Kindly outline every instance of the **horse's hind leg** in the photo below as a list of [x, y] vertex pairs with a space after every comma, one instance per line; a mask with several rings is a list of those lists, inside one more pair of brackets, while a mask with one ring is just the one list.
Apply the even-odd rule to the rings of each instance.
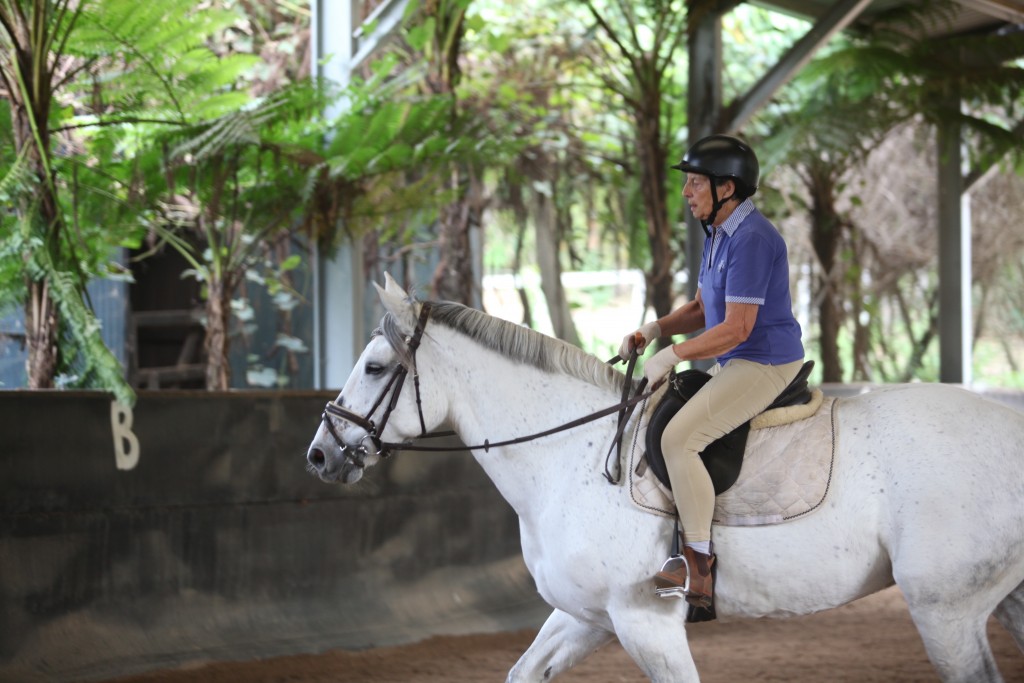
[[614, 635], [608, 631], [600, 629], [585, 623], [560, 610], [556, 609], [548, 618], [530, 647], [521, 657], [508, 674], [507, 683], [537, 683], [548, 681], [582, 661], [595, 651], [612, 640]]
[[1002, 600], [996, 609], [994, 614], [1003, 627], [1010, 633], [1019, 648], [1024, 652], [1024, 581]]
[[954, 603], [943, 598], [936, 601], [924, 603], [907, 596], [911, 614], [924, 643], [929, 658], [945, 683], [1001, 683], [1003, 679], [999, 672], [988, 641], [986, 630], [988, 613], [965, 613], [971, 600], [963, 595]]

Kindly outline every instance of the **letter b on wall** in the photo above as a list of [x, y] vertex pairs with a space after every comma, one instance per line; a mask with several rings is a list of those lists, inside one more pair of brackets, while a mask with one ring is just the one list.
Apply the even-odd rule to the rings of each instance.
[[111, 421], [116, 467], [121, 470], [132, 470], [138, 463], [140, 452], [140, 445], [137, 436], [131, 431], [133, 420], [132, 408], [116, 401], [111, 401]]

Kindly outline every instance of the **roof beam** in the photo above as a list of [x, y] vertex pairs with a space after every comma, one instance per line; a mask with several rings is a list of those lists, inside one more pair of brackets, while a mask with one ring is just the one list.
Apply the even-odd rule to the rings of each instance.
[[800, 40], [796, 42], [765, 76], [744, 95], [732, 103], [724, 113], [722, 130], [735, 131], [741, 128], [753, 115], [759, 109], [809, 61], [813, 55], [837, 33], [845, 28], [852, 22], [871, 4], [871, 0], [840, 0], [832, 5], [828, 10]]
[[1010, 23], [1024, 23], [1024, 3], [1020, 0], [957, 0], [960, 5], [983, 13], [997, 18]]

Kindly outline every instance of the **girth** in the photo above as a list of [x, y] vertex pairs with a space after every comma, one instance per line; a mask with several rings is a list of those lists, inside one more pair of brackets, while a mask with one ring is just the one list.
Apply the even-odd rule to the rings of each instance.
[[[648, 465], [661, 483], [671, 490], [668, 473], [661, 447], [661, 437], [668, 423], [689, 399], [693, 397], [712, 377], [704, 371], [690, 369], [671, 376], [667, 391], [653, 411], [646, 433], [646, 457]], [[723, 493], [735, 483], [739, 476], [750, 427], [749, 420], [709, 445], [699, 454], [712, 480], [716, 496]], [[807, 381], [815, 361], [806, 361], [795, 378], [766, 410], [809, 403], [811, 394]]]

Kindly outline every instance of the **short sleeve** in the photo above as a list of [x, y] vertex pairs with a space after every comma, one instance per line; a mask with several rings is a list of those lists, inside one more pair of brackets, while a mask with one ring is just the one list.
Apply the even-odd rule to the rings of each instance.
[[750, 232], [737, 235], [730, 251], [728, 269], [729, 275], [724, 299], [728, 303], [740, 303], [761, 305], [765, 304], [774, 261], [776, 257], [774, 245], [760, 235]]

